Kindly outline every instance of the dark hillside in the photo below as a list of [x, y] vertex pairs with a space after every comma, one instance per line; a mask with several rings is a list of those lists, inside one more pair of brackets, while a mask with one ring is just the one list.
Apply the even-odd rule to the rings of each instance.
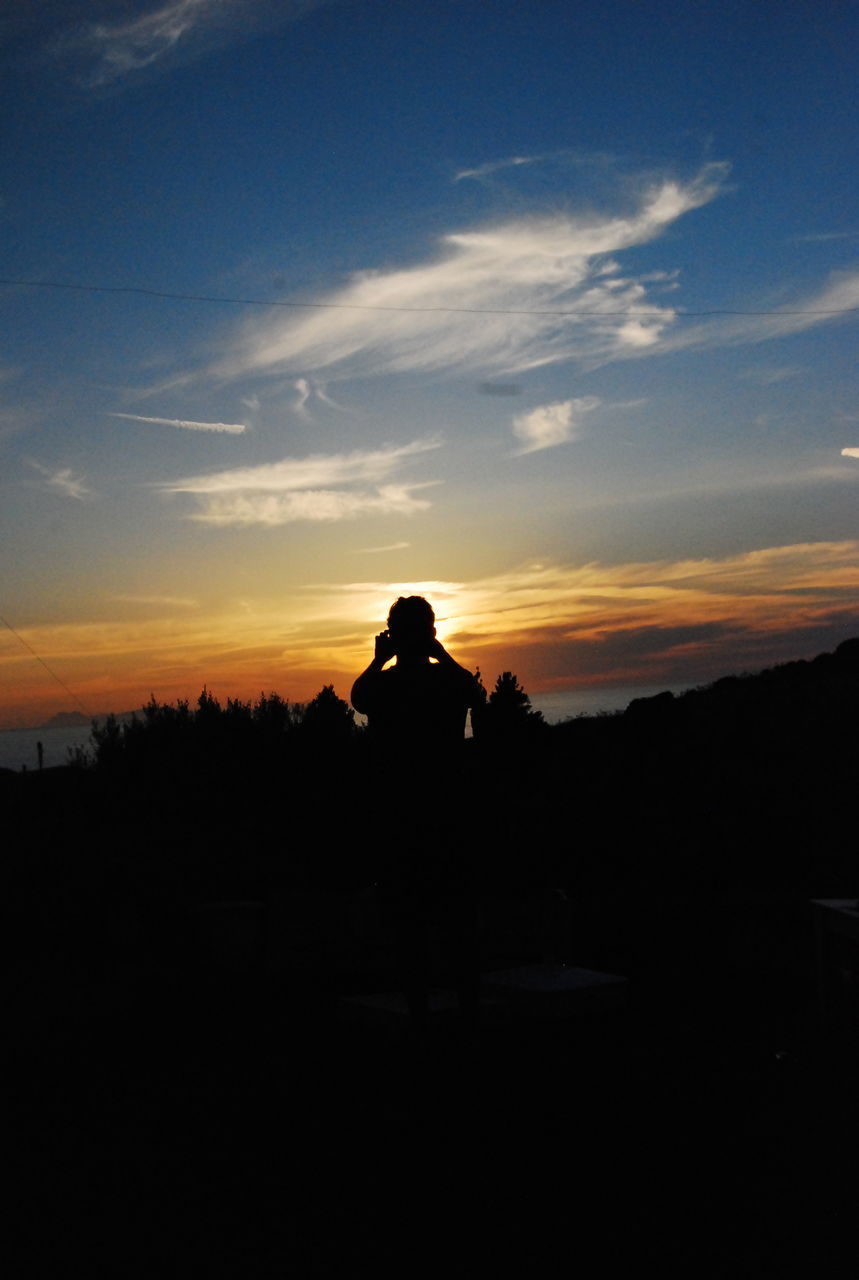
[[632, 859], [635, 848], [652, 848], [640, 875], [642, 885], [673, 880], [726, 891], [756, 888], [836, 895], [855, 882], [856, 867], [851, 833], [856, 779], [859, 775], [859, 640], [851, 640], [811, 661], [791, 662], [753, 675], [731, 676], [676, 697], [668, 693], [633, 701], [623, 715], [570, 721], [556, 728], [553, 765], [560, 775], [568, 767], [591, 800], [583, 817], [593, 842], [625, 845]]

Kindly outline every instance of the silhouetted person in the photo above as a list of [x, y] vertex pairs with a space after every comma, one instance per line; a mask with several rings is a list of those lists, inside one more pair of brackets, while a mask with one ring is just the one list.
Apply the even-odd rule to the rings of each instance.
[[436, 637], [434, 611], [422, 596], [399, 597], [389, 612], [387, 629], [376, 636], [374, 659], [352, 686], [352, 706], [367, 716], [373, 763], [372, 797], [383, 842], [380, 879], [383, 903], [394, 918], [403, 983], [414, 1025], [424, 1027], [428, 1011], [429, 961], [429, 920], [431, 916], [448, 932], [461, 1012], [473, 1024], [477, 1010], [476, 900], [467, 829], [469, 812], [460, 768], [467, 712], [482, 704], [483, 691], [477, 679], [450, 656]]
[[[428, 601], [421, 597], [398, 598], [388, 614], [388, 629], [376, 636], [374, 659], [353, 685], [351, 699], [353, 706], [367, 716], [375, 757], [407, 774], [426, 762], [447, 770], [459, 763], [468, 709], [479, 701], [481, 694], [476, 678], [449, 655], [437, 638], [434, 613]], [[396, 656], [396, 666], [386, 668], [386, 664]]]

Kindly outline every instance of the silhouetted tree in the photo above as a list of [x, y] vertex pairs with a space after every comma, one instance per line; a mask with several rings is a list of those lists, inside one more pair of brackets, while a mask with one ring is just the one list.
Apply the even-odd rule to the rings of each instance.
[[108, 769], [116, 767], [121, 757], [125, 741], [125, 732], [126, 726], [122, 725], [117, 716], [111, 713], [105, 719], [101, 726], [96, 720], [92, 720], [91, 736], [94, 752], [94, 763], [99, 767]]
[[530, 697], [519, 683], [515, 674], [506, 670], [498, 676], [493, 692], [489, 696], [487, 706], [487, 720], [493, 731], [509, 733], [544, 724], [542, 714], [532, 709]]
[[475, 678], [477, 686], [478, 696], [471, 709], [471, 721], [473, 736], [477, 741], [484, 735], [486, 719], [486, 710], [488, 703], [488, 694], [482, 679], [482, 675], [478, 667], [475, 672]]
[[354, 712], [347, 702], [337, 696], [332, 684], [323, 687], [305, 708], [302, 720], [302, 729], [305, 737], [315, 742], [324, 742], [331, 744], [348, 742], [355, 734]]
[[299, 723], [301, 717], [298, 704], [291, 704], [274, 691], [266, 695], [263, 691], [252, 709], [252, 718], [264, 733], [267, 738], [274, 739], [282, 736]]
[[221, 711], [220, 702], [208, 690], [205, 684], [197, 700], [198, 713], [196, 718], [199, 722], [205, 719], [212, 720], [216, 719]]
[[489, 765], [494, 787], [500, 789], [498, 801], [508, 784], [508, 766], [520, 770], [529, 761], [534, 761], [534, 750], [538, 739], [542, 741], [547, 729], [541, 713], [532, 709], [530, 698], [513, 672], [505, 671], [498, 676], [494, 688], [479, 713], [476, 735], [480, 754]]

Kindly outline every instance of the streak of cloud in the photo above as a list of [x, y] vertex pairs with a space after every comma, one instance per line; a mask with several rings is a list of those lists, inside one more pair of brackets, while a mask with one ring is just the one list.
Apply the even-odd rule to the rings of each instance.
[[176, 428], [196, 431], [235, 434], [243, 434], [248, 427], [244, 424], [232, 424], [216, 422], [204, 422], [156, 417], [120, 412], [109, 412], [104, 415], [108, 416], [154, 424], [171, 426]]
[[[647, 283], [664, 283], [664, 273], [650, 274], [646, 280], [624, 275], [612, 255], [657, 238], [682, 215], [715, 199], [728, 173], [726, 164], [709, 164], [689, 183], [667, 178], [648, 186], [630, 212], [525, 218], [445, 235], [436, 256], [408, 269], [360, 272], [340, 291], [320, 300], [325, 309], [249, 322], [228, 351], [209, 371], [226, 380], [252, 373], [278, 375], [301, 369], [308, 375], [325, 371], [328, 378], [407, 371], [478, 370], [512, 373], [568, 360], [598, 364], [653, 348], [676, 317], [674, 309], [650, 302]], [[587, 311], [587, 315], [557, 315], [558, 311]]]
[[251, 490], [262, 492], [282, 492], [346, 484], [362, 481], [378, 482], [390, 476], [404, 460], [440, 447], [440, 440], [423, 440], [404, 445], [394, 445], [374, 450], [361, 450], [333, 455], [315, 454], [302, 459], [286, 458], [279, 462], [228, 470], [166, 483], [160, 486], [166, 492], [201, 494], [241, 492]]
[[841, 450], [842, 456], [859, 458], [859, 448], [855, 447], [847, 447]]
[[510, 158], [493, 162], [489, 162], [474, 168], [460, 170], [454, 177], [454, 181], [458, 182], [465, 179], [473, 179], [480, 180], [502, 170], [524, 166], [532, 165], [541, 161], [544, 157], [538, 156], [516, 156]]
[[130, 77], [154, 69], [163, 70], [226, 45], [240, 41], [287, 22], [293, 21], [330, 0], [218, 0], [168, 0], [164, 4], [128, 18], [128, 5], [120, 6], [117, 16], [88, 22], [74, 30], [66, 31], [54, 41], [54, 54], [78, 62], [81, 85], [92, 90], [110, 87]]
[[559, 445], [577, 438], [580, 428], [580, 419], [582, 415], [599, 407], [602, 401], [597, 397], [591, 396], [542, 405], [513, 419], [513, 432], [523, 445], [515, 451], [515, 456], [519, 456]]
[[58, 52], [78, 57], [87, 68], [82, 74], [83, 83], [90, 88], [103, 87], [159, 62], [172, 53], [180, 42], [187, 41], [195, 31], [199, 34], [201, 25], [235, 7], [231, 0], [170, 0], [164, 5], [133, 17], [90, 22], [76, 31], [68, 33], [57, 42]]
[[311, 394], [311, 388], [307, 379], [303, 378], [299, 378], [294, 381], [293, 386], [298, 395], [293, 407], [294, 412], [303, 418], [309, 417], [306, 406]]
[[751, 369], [743, 375], [750, 380], [764, 387], [775, 385], [798, 376], [803, 372], [802, 368], [795, 366], [784, 366], [780, 367]]
[[483, 182], [500, 173], [525, 167], [542, 166], [546, 165], [563, 168], [573, 167], [594, 170], [613, 171], [618, 163], [618, 157], [611, 153], [591, 151], [585, 152], [562, 148], [546, 153], [530, 155], [518, 155], [459, 170], [454, 176], [453, 181], [472, 180]]
[[788, 238], [791, 243], [825, 243], [859, 238], [859, 230], [848, 230], [846, 231], [837, 231], [816, 233], [798, 234]]
[[315, 401], [339, 412], [349, 414], [350, 410], [336, 401], [328, 394], [324, 383], [314, 379], [301, 377], [290, 380], [288, 384], [295, 393], [295, 399], [292, 405], [292, 411], [304, 421], [310, 421], [312, 416], [310, 410], [311, 401]]
[[825, 323], [854, 319], [859, 306], [859, 271], [834, 273], [821, 290], [780, 309], [753, 314], [720, 317], [676, 331], [661, 340], [656, 351], [661, 354], [687, 349], [737, 346], [767, 341], [800, 333]]
[[353, 412], [345, 406], [332, 398], [327, 391], [324, 383], [314, 383], [314, 390], [316, 397], [323, 403], [339, 412], [348, 414]]
[[88, 498], [93, 496], [93, 491], [87, 487], [83, 477], [74, 476], [70, 468], [64, 468], [53, 470], [33, 460], [28, 460], [30, 466], [39, 472], [45, 479], [46, 485], [55, 492], [78, 501], [84, 501]]
[[375, 554], [406, 549], [410, 547], [411, 543], [407, 541], [401, 541], [393, 543], [379, 546], [357, 548], [351, 549], [351, 554]]
[[426, 499], [413, 497], [414, 491], [436, 482], [402, 483], [392, 478], [407, 460], [441, 446], [438, 440], [424, 440], [402, 445], [335, 455], [313, 455], [303, 459], [288, 458], [279, 462], [200, 475], [158, 485], [162, 492], [193, 495], [199, 504], [193, 519], [217, 525], [280, 525], [297, 521], [339, 521], [365, 515], [412, 514], [430, 507]]
[[218, 526], [278, 526], [300, 521], [319, 522], [335, 522], [373, 515], [410, 515], [430, 508], [429, 500], [412, 497], [413, 491], [424, 485], [382, 485], [376, 490], [306, 490], [281, 494], [248, 492], [213, 496], [208, 498], [193, 518], [200, 522]]
[[199, 607], [199, 601], [185, 597], [178, 597], [170, 595], [121, 594], [116, 594], [110, 598], [121, 603], [145, 606], [190, 609]]

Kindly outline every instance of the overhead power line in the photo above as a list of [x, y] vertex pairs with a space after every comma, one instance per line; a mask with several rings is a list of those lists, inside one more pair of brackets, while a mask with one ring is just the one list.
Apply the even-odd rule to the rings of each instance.
[[[664, 316], [664, 309], [589, 310], [490, 308], [443, 306], [414, 306], [279, 300], [191, 294], [129, 286], [111, 286], [71, 283], [48, 280], [25, 280], [0, 278], [0, 285], [108, 294], [136, 295], [160, 299], [219, 304], [297, 309], [322, 309], [385, 312], [468, 314], [487, 315], [540, 315], [564, 317]], [[811, 309], [807, 308], [755, 310], [716, 308], [701, 310], [673, 310], [677, 318], [721, 316], [757, 317], [776, 316], [838, 315], [859, 312], [859, 307], [831, 309]]]
[[10, 624], [6, 618], [0, 615], [0, 620], [23, 646], [54, 680], [63, 688], [67, 695], [75, 701], [85, 715], [90, 716], [91, 714], [78, 696], [69, 686], [48, 664], [33, 648], [15, 628]]

